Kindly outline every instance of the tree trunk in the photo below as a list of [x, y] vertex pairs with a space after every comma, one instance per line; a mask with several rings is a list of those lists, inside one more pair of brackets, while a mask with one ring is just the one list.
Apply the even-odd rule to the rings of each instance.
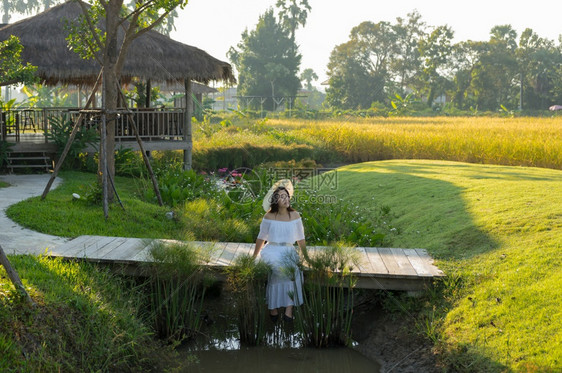
[[4, 252], [0, 244], [0, 264], [4, 267], [9, 278], [14, 285], [16, 289], [25, 300], [31, 305], [35, 305], [35, 304], [29, 295], [26, 291], [17, 273], [13, 268], [7, 257]]
[[[107, 170], [103, 170], [100, 162], [98, 169], [100, 173], [106, 172], [110, 179], [114, 181], [115, 171], [115, 140], [116, 112], [119, 98], [118, 91], [119, 88], [117, 63], [119, 54], [117, 35], [120, 20], [119, 17], [122, 1], [110, 1], [106, 13], [106, 49], [103, 56], [104, 76], [103, 103], [102, 108], [106, 113], [107, 122], [106, 131], [106, 145], [105, 150]], [[108, 201], [112, 203], [114, 196], [113, 188], [108, 188]]]
[[435, 87], [431, 85], [427, 101], [428, 106], [431, 107], [432, 107], [434, 99], [435, 99]]

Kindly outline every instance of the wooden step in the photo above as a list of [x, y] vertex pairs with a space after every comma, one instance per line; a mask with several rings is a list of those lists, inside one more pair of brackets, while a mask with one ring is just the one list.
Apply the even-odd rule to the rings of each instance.
[[34, 152], [22, 152], [21, 153], [13, 152], [9, 153], [6, 159], [7, 163], [7, 167], [10, 172], [12, 172], [16, 169], [23, 169], [27, 168], [34, 169], [38, 168], [43, 169], [48, 172], [52, 170], [52, 165], [51, 158], [47, 156], [45, 152]]

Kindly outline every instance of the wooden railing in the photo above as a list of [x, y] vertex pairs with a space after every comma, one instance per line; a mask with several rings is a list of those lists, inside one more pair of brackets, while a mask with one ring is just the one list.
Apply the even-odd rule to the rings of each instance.
[[[78, 119], [81, 110], [75, 108], [19, 108], [0, 112], [0, 140], [17, 143], [31, 141], [37, 142], [39, 137], [46, 143], [50, 142], [48, 134], [52, 131], [54, 118], [66, 121], [74, 121]], [[151, 109], [133, 109], [129, 111], [137, 125], [140, 137], [145, 141], [176, 141], [184, 139], [183, 129], [185, 109]], [[136, 140], [135, 134], [126, 114], [118, 114], [115, 129], [115, 137], [118, 142]], [[88, 128], [98, 128], [101, 120], [101, 110], [87, 110], [82, 124]]]

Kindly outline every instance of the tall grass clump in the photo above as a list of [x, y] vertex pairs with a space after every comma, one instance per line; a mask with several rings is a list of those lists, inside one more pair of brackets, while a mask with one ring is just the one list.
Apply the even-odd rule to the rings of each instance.
[[201, 313], [206, 290], [210, 286], [211, 280], [210, 275], [206, 273], [203, 264], [207, 253], [186, 243], [177, 243], [165, 244], [161, 242], [155, 242], [151, 250], [153, 263], [146, 265], [143, 269], [147, 279], [144, 285], [147, 298], [147, 318], [154, 329], [159, 338], [170, 341], [178, 341], [195, 336], [200, 329], [201, 323]]
[[227, 277], [226, 283], [233, 296], [234, 302], [233, 306], [235, 310], [241, 342], [248, 345], [259, 345], [264, 343], [266, 334], [266, 289], [267, 281], [271, 268], [267, 263], [260, 261], [255, 262], [254, 258], [248, 255], [244, 255], [236, 258], [234, 264], [226, 269]]
[[307, 250], [303, 253], [304, 261], [301, 263], [307, 273], [307, 278], [304, 284], [303, 295], [303, 305], [296, 308], [295, 325], [303, 338], [303, 346], [325, 347], [339, 345], [351, 345], [351, 326], [353, 310], [353, 291], [356, 281], [352, 271], [357, 260], [355, 249], [340, 244], [313, 251]]
[[168, 357], [169, 349], [163, 350], [160, 344], [152, 338], [151, 330], [143, 323], [138, 311], [143, 300], [139, 293], [131, 289], [129, 281], [104, 269], [85, 262], [72, 262], [41, 256], [12, 256], [10, 260], [20, 276], [26, 288], [36, 305], [31, 307], [23, 300], [7, 278], [4, 268], [0, 266], [0, 371], [5, 372], [115, 372], [146, 371], [155, 365], [154, 356]]

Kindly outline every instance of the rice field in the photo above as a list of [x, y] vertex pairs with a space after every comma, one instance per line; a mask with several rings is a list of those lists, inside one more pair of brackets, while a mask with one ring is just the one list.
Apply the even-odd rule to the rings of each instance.
[[353, 163], [367, 161], [393, 159], [427, 159], [503, 165], [527, 166], [562, 169], [562, 117], [522, 117], [518, 118], [494, 117], [370, 118], [369, 119], [345, 118], [338, 120], [316, 121], [281, 119], [269, 119], [265, 125], [280, 139], [279, 132], [283, 133], [285, 137], [299, 143], [305, 143], [315, 146], [319, 144], [338, 154], [342, 161]]

